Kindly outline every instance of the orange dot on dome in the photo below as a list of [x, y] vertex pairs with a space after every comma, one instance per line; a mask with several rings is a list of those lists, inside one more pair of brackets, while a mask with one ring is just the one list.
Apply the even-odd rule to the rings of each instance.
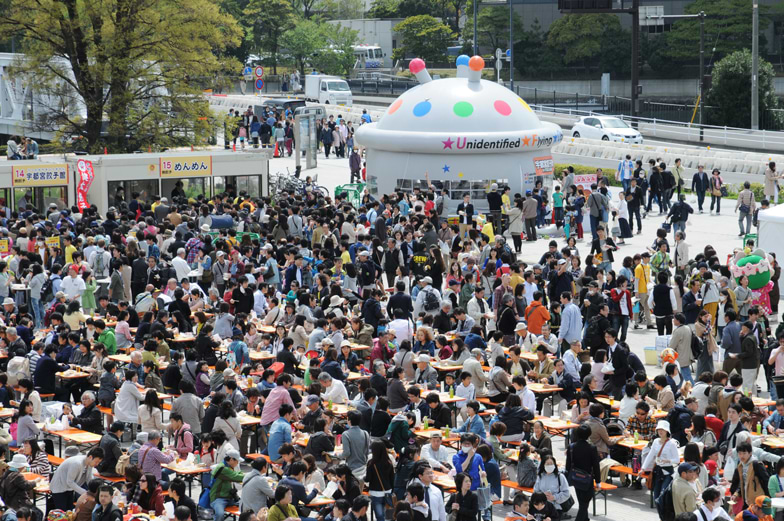
[[402, 99], [398, 99], [390, 106], [388, 110], [388, 114], [392, 114], [396, 112], [400, 107], [402, 104]]
[[474, 71], [479, 71], [483, 69], [485, 65], [485, 61], [482, 57], [477, 55], [470, 58], [469, 63], [469, 68]]

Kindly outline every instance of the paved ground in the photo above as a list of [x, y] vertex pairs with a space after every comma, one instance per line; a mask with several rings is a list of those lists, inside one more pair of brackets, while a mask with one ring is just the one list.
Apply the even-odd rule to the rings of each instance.
[[[724, 259], [742, 244], [738, 235], [737, 214], [733, 212], [735, 201], [723, 200], [722, 214], [718, 216], [708, 214], [709, 200], [702, 215], [697, 213], [697, 203], [695, 197], [687, 200], [694, 208], [695, 212], [687, 223], [686, 233], [691, 257], [701, 252], [708, 243], [716, 249], [720, 259]], [[654, 510], [650, 509], [647, 492], [620, 488], [608, 497], [608, 515], [591, 516], [592, 519], [607, 520], [635, 519], [639, 521], [652, 521], [658, 518]], [[337, 185], [349, 182], [348, 161], [343, 159], [325, 159], [322, 153], [318, 159], [319, 165], [315, 170], [303, 171], [303, 176], [318, 173], [318, 182], [332, 191]], [[653, 242], [656, 228], [665, 220], [655, 211], [643, 220], [643, 233], [632, 238], [616, 253], [614, 267], [618, 269], [624, 256], [640, 253]], [[644, 346], [654, 346], [656, 331], [634, 330], [630, 328], [627, 339], [632, 350], [644, 361]], [[536, 243], [524, 243], [521, 259], [534, 264], [547, 248], [548, 239], [540, 238]], [[269, 172], [284, 171], [287, 166], [293, 171], [293, 158], [272, 159]], [[558, 461], [565, 462], [564, 443], [560, 439], [553, 444]], [[590, 249], [590, 242], [580, 242], [578, 246], [583, 259]], [[506, 507], [496, 507], [495, 518], [500, 520], [510, 509]], [[655, 366], [646, 366], [649, 374], [658, 375], [662, 370]], [[598, 514], [604, 512], [604, 502], [600, 500], [597, 508]], [[768, 388], [761, 378], [759, 383], [764, 392]]]

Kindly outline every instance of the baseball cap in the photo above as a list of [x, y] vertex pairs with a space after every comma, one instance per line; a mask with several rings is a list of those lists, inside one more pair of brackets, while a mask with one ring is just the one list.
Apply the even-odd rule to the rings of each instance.
[[766, 509], [771, 507], [771, 501], [770, 497], [762, 495], [761, 496], [757, 496], [754, 502], [758, 507]]
[[697, 470], [697, 467], [691, 463], [687, 462], [682, 462], [678, 467], [678, 473], [680, 474], [684, 472], [692, 472]]
[[422, 277], [422, 282], [427, 284], [431, 284], [433, 283], [433, 279], [431, 277], [427, 276], [423, 278]]
[[306, 397], [305, 402], [306, 405], [312, 405], [320, 402], [320, 398], [318, 396], [314, 395], [310, 395]]
[[566, 264], [567, 261], [564, 259], [560, 259], [557, 261], [557, 265], [561, 265]]
[[244, 461], [239, 452], [235, 449], [229, 449], [226, 453], [226, 454], [225, 458], [234, 459], [236, 459], [240, 461], [240, 462]]

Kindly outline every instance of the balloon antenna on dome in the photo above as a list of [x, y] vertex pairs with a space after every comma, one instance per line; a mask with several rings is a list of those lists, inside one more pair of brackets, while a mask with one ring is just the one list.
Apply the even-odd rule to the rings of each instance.
[[459, 78], [465, 78], [469, 77], [469, 63], [470, 59], [468, 55], [460, 55], [456, 60], [457, 71], [456, 76]]
[[476, 55], [476, 56], [471, 57], [468, 63], [469, 69], [468, 76], [469, 82], [479, 82], [481, 78], [482, 70], [485, 64], [484, 59], [480, 56]]
[[420, 58], [415, 58], [410, 62], [409, 67], [410, 72], [415, 75], [420, 84], [424, 84], [432, 81], [432, 79], [426, 68], [425, 62]]

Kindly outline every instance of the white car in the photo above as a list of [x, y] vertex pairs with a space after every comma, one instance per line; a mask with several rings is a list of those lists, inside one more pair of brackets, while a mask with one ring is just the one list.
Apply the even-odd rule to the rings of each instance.
[[623, 142], [637, 144], [643, 143], [643, 139], [640, 132], [631, 127], [625, 122], [617, 117], [607, 116], [583, 116], [572, 128], [572, 137], [578, 138], [580, 137], [606, 141]]

